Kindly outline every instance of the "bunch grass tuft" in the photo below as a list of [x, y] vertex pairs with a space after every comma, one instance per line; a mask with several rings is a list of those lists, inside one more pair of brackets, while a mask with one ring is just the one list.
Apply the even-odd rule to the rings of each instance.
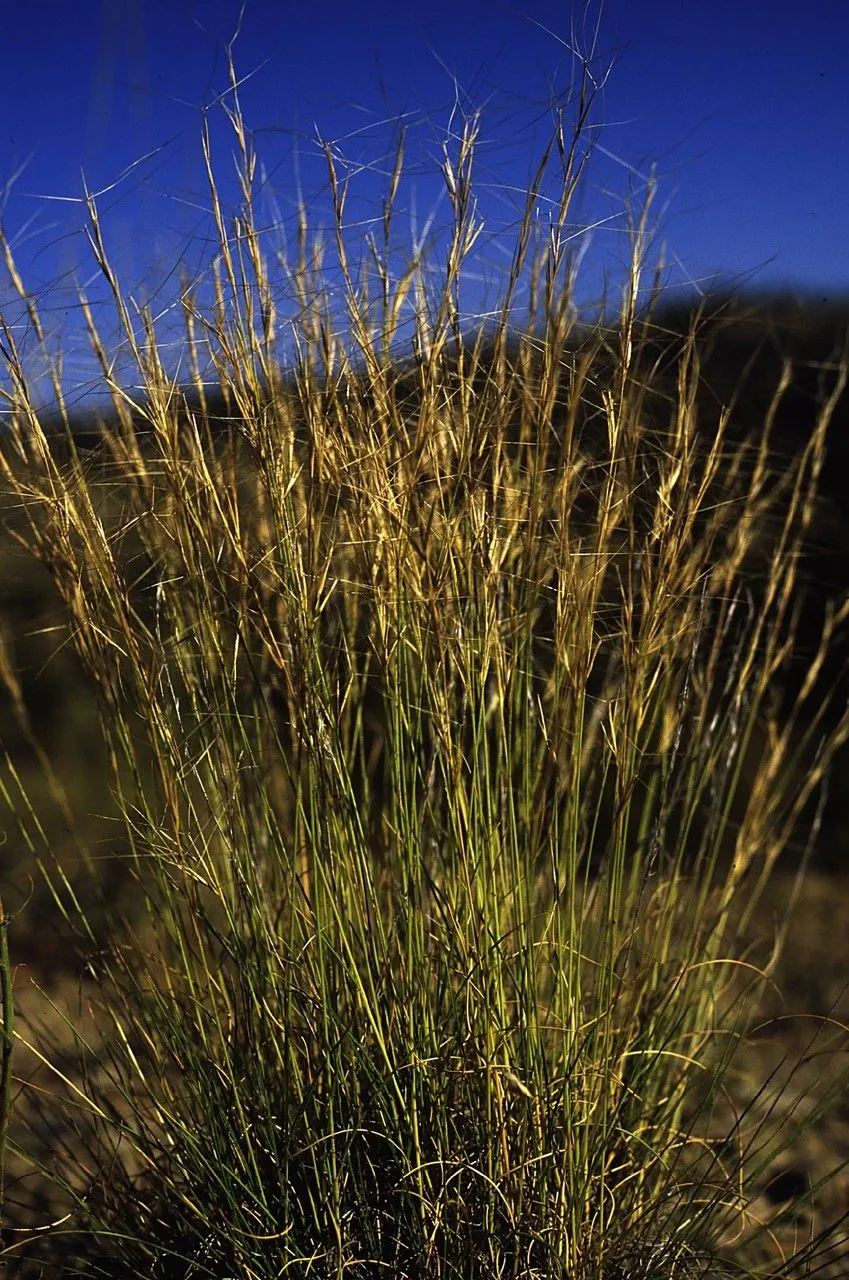
[[[70, 880], [40, 852], [58, 908], [88, 942], [98, 1026], [79, 1081], [53, 1063], [78, 1140], [46, 1170], [69, 1194], [74, 1210], [45, 1236], [61, 1273], [85, 1276], [346, 1280], [371, 1274], [442, 1279], [689, 1280], [708, 1275], [792, 1275], [792, 1260], [758, 1262], [769, 1236], [749, 1223], [741, 1173], [747, 1152], [712, 1147], [703, 1124], [770, 972], [744, 965], [740, 941], [762, 891], [848, 730], [845, 718], [825, 732], [816, 673], [842, 616], [830, 616], [807, 680], [788, 713], [775, 694], [793, 640], [798, 556], [806, 536], [832, 402], [825, 402], [806, 448], [780, 476], [770, 468], [769, 414], [760, 439], [734, 440], [727, 415], [706, 440], [692, 410], [699, 373], [697, 334], [688, 336], [668, 422], [645, 416], [643, 366], [656, 282], [645, 278], [650, 204], [633, 220], [632, 263], [616, 325], [577, 326], [568, 216], [582, 174], [581, 134], [569, 145], [560, 119], [529, 195], [500, 309], [488, 330], [464, 331], [458, 289], [480, 229], [473, 196], [478, 119], [445, 147], [443, 173], [454, 222], [438, 292], [423, 254], [399, 274], [390, 269], [391, 222], [405, 153], [398, 147], [380, 235], [357, 260], [344, 214], [349, 178], [326, 148], [349, 338], [345, 343], [303, 209], [296, 259], [281, 263], [297, 299], [295, 376], [282, 378], [275, 355], [275, 286], [252, 204], [256, 159], [232, 78], [231, 118], [243, 176], [241, 214], [229, 229], [218, 198], [208, 134], [203, 137], [219, 241], [217, 304], [204, 314], [187, 291], [183, 302], [194, 388], [187, 396], [165, 369], [151, 312], [132, 309], [112, 268], [93, 199], [88, 204], [90, 238], [145, 392], [133, 397], [119, 384], [85, 298], [80, 298], [113, 410], [92, 453], [44, 433], [13, 328], [2, 323], [11, 426], [0, 456], [10, 529], [50, 575], [93, 690], [127, 842], [134, 911], [101, 909], [109, 944]], [[537, 187], [549, 166], [561, 166], [562, 196], [541, 246], [533, 236]], [[35, 849], [40, 828], [6, 761], [3, 789]], [[41, 322], [4, 242], [6, 262], [37, 337]], [[413, 359], [396, 358], [402, 319], [413, 332]], [[512, 326], [521, 282], [531, 298], [521, 329]], [[215, 396], [199, 371], [215, 367]]]

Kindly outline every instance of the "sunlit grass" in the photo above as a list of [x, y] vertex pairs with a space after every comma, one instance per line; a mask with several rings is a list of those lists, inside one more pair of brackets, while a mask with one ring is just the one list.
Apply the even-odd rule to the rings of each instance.
[[[305, 213], [289, 278], [300, 298], [297, 377], [281, 382], [275, 358], [274, 290], [252, 206], [254, 154], [237, 105], [231, 118], [242, 161], [244, 207], [232, 232], [219, 207], [208, 141], [204, 140], [220, 243], [218, 307], [205, 316], [185, 297], [187, 348], [195, 371], [211, 353], [234, 419], [216, 438], [198, 372], [193, 409], [165, 374], [150, 313], [136, 319], [113, 274], [92, 201], [89, 232], [145, 389], [133, 402], [118, 384], [89, 310], [90, 335], [115, 407], [99, 458], [59, 457], [39, 421], [12, 329], [1, 330], [13, 392], [11, 436], [0, 461], [21, 547], [48, 569], [93, 688], [131, 857], [137, 919], [116, 925], [109, 953], [89, 962], [100, 986], [100, 1072], [69, 1083], [80, 1147], [59, 1154], [53, 1174], [76, 1199], [77, 1212], [51, 1234], [71, 1237], [69, 1274], [216, 1278], [363, 1275], [651, 1280], [705, 1275], [724, 1241], [728, 1267], [766, 1277], [778, 1264], [727, 1244], [747, 1207], [738, 1175], [747, 1153], [712, 1155], [697, 1128], [751, 1015], [765, 973], [743, 965], [737, 939], [847, 728], [824, 729], [816, 678], [829, 629], [794, 708], [778, 707], [775, 681], [794, 642], [796, 577], [832, 403], [825, 404], [804, 452], [780, 478], [769, 469], [769, 428], [753, 443], [698, 435], [692, 401], [699, 372], [696, 336], [689, 338], [668, 423], [646, 422], [640, 356], [651, 320], [642, 309], [648, 210], [634, 222], [632, 266], [616, 331], [575, 329], [566, 223], [582, 165], [557, 134], [545, 161], [562, 165], [562, 200], [542, 247], [534, 240], [531, 190], [499, 321], [485, 333], [463, 334], [456, 293], [477, 234], [472, 190], [477, 121], [445, 153], [444, 176], [455, 222], [439, 293], [420, 259], [398, 277], [388, 267], [389, 221], [404, 149], [387, 192], [384, 245], [355, 263], [345, 219], [346, 178], [327, 151], [351, 347], [340, 342]], [[75, 890], [43, 852], [60, 910], [96, 938]], [[39, 818], [16, 786], [9, 759], [3, 789], [35, 849]], [[519, 278], [532, 281], [523, 337], [507, 328]], [[399, 367], [393, 344], [401, 315], [413, 319], [415, 360]], [[38, 336], [38, 309], [17, 277], [7, 243], [7, 265]]]

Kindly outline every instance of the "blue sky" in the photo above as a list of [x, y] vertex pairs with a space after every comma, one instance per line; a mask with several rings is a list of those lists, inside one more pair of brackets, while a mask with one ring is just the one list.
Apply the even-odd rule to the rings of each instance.
[[[426, 5], [248, 0], [235, 50], [243, 110], [263, 165], [258, 205], [270, 253], [291, 248], [298, 190], [307, 203], [313, 228], [329, 225], [327, 177], [317, 138], [332, 139], [335, 153], [357, 173], [351, 187], [350, 220], [364, 225], [379, 212], [398, 118], [408, 124], [410, 168], [399, 193], [397, 257], [431, 217], [436, 255], [449, 210], [438, 166], [453, 107], [483, 108], [478, 186], [479, 211], [487, 228], [470, 275], [469, 311], [485, 312], [497, 298], [523, 190], [550, 129], [552, 99], [563, 101], [572, 74], [571, 40], [587, 51], [596, 38], [595, 73], [609, 72], [592, 114], [597, 148], [575, 215], [575, 245], [584, 252], [583, 289], [587, 301], [621, 278], [624, 256], [622, 206], [629, 189], [638, 202], [653, 164], [660, 182], [655, 209], [672, 287], [703, 287], [719, 275], [760, 288], [783, 285], [825, 296], [849, 292], [849, 169], [844, 156], [849, 122], [849, 9], [839, 0], [787, 3], [669, 0], [607, 0], [606, 4], [440, 0]], [[95, 191], [110, 252], [127, 291], [154, 299], [164, 334], [177, 336], [175, 303], [181, 270], [202, 279], [213, 257], [212, 228], [199, 139], [202, 107], [209, 111], [218, 177], [229, 213], [239, 207], [232, 163], [233, 140], [215, 100], [228, 87], [224, 46], [238, 24], [237, 0], [44, 0], [12, 9], [4, 20], [4, 110], [0, 133], [0, 185], [17, 175], [6, 193], [2, 218], [28, 288], [40, 298], [50, 341], [64, 350], [67, 383], [84, 391], [92, 372], [75, 298], [82, 283], [109, 331], [108, 307], [83, 234], [82, 179]], [[0, 280], [0, 305], [35, 361], [21, 310]], [[285, 284], [281, 278], [281, 320], [285, 321]]]

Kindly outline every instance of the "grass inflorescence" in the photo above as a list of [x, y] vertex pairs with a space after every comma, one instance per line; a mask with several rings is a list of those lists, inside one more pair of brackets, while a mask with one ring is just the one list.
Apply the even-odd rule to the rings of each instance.
[[[806, 679], [780, 695], [797, 623], [799, 574], [837, 379], [801, 452], [778, 474], [770, 461], [770, 425], [783, 383], [756, 438], [735, 436], [732, 405], [707, 435], [697, 424], [698, 333], [684, 337], [666, 418], [647, 412], [653, 281], [644, 281], [648, 210], [634, 221], [631, 268], [616, 323], [577, 326], [567, 223], [583, 154], [559, 125], [543, 163], [562, 167], [562, 199], [541, 246], [535, 241], [533, 189], [496, 321], [469, 334], [459, 320], [458, 285], [478, 232], [473, 195], [476, 120], [445, 151], [443, 174], [455, 221], [438, 293], [421, 257], [400, 274], [389, 269], [390, 219], [405, 156], [399, 147], [379, 238], [354, 262], [344, 213], [348, 178], [326, 150], [349, 338], [343, 342], [304, 211], [288, 278], [297, 298], [297, 371], [283, 379], [275, 357], [275, 290], [251, 203], [255, 159], [233, 82], [232, 122], [243, 169], [243, 210], [227, 228], [204, 139], [220, 245], [217, 303], [208, 314], [183, 298], [193, 388], [180, 389], [162, 363], [153, 316], [123, 297], [91, 200], [88, 231], [145, 390], [133, 396], [117, 383], [92, 314], [85, 311], [113, 408], [91, 452], [44, 432], [12, 328], [1, 328], [11, 392], [2, 464], [7, 527], [50, 577], [96, 704], [132, 889], [119, 904], [80, 889], [51, 856], [8, 755], [3, 792], [51, 885], [57, 909], [84, 942], [95, 1029], [78, 1033], [79, 1075], [19, 1032], [21, 1044], [51, 1067], [75, 1137], [44, 1168], [69, 1197], [70, 1211], [49, 1231], [6, 1238], [9, 1258], [39, 1244], [61, 1274], [162, 1277], [562, 1277], [567, 1280], [692, 1280], [699, 1275], [797, 1275], [746, 1214], [744, 1120], [718, 1145], [704, 1126], [770, 969], [746, 964], [740, 940], [776, 865], [818, 792], [847, 723], [826, 713], [818, 671], [843, 617], [829, 612]], [[38, 337], [41, 323], [5, 243], [6, 262]], [[396, 359], [400, 318], [412, 324], [414, 358]], [[518, 282], [530, 281], [525, 324], [514, 326]], [[12, 668], [2, 665], [8, 695], [21, 704]]]

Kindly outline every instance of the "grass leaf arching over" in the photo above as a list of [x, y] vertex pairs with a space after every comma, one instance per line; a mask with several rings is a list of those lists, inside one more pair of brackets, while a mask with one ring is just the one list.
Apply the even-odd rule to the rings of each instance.
[[[562, 197], [542, 244], [535, 240], [532, 188], [496, 324], [469, 336], [460, 324], [459, 285], [480, 230], [473, 197], [477, 118], [444, 151], [443, 174], [454, 220], [438, 291], [421, 256], [399, 274], [389, 268], [390, 220], [405, 157], [399, 144], [380, 238], [355, 262], [345, 208], [349, 177], [326, 148], [349, 346], [344, 344], [303, 210], [296, 259], [282, 263], [297, 298], [297, 373], [281, 380], [275, 358], [275, 291], [253, 208], [254, 155], [232, 78], [231, 120], [241, 160], [243, 206], [231, 235], [217, 196], [209, 135], [203, 141], [220, 244], [217, 302], [209, 315], [183, 300], [193, 395], [180, 393], [164, 368], [152, 313], [128, 306], [90, 199], [90, 246], [110, 288], [145, 394], [132, 398], [117, 384], [90, 309], [85, 313], [114, 411], [92, 456], [44, 434], [12, 327], [0, 323], [12, 393], [9, 435], [1, 453], [6, 527], [50, 578], [97, 703], [110, 778], [121, 816], [136, 910], [112, 921], [110, 942], [88, 962], [99, 1000], [88, 1073], [71, 1091], [80, 1148], [57, 1152], [52, 1173], [70, 1195], [74, 1213], [46, 1238], [71, 1241], [67, 1274], [173, 1277], [396, 1276], [689, 1280], [722, 1263], [732, 1275], [777, 1276], [768, 1229], [749, 1222], [741, 1172], [749, 1151], [716, 1147], [700, 1129], [769, 972], [750, 966], [737, 944], [765, 885], [847, 731], [845, 718], [826, 718], [814, 676], [779, 708], [775, 682], [793, 649], [798, 571], [830, 415], [846, 381], [843, 368], [802, 452], [779, 476], [771, 466], [769, 430], [781, 383], [758, 440], [735, 439], [730, 409], [708, 440], [697, 424], [698, 336], [686, 340], [666, 421], [645, 413], [652, 307], [644, 307], [648, 208], [633, 222], [632, 265], [616, 328], [577, 329], [567, 219], [582, 169], [582, 106], [570, 148], [560, 119], [543, 163], [562, 166]], [[67, 876], [52, 865], [9, 761], [3, 794], [44, 865], [61, 912], [95, 943], [103, 939]], [[212, 362], [230, 421], [217, 431], [200, 368]], [[6, 261], [36, 336], [42, 328], [5, 242]], [[412, 324], [414, 359], [393, 358], [401, 319]], [[530, 300], [521, 337], [510, 327], [521, 280]], [[829, 617], [812, 673], [843, 617]]]

